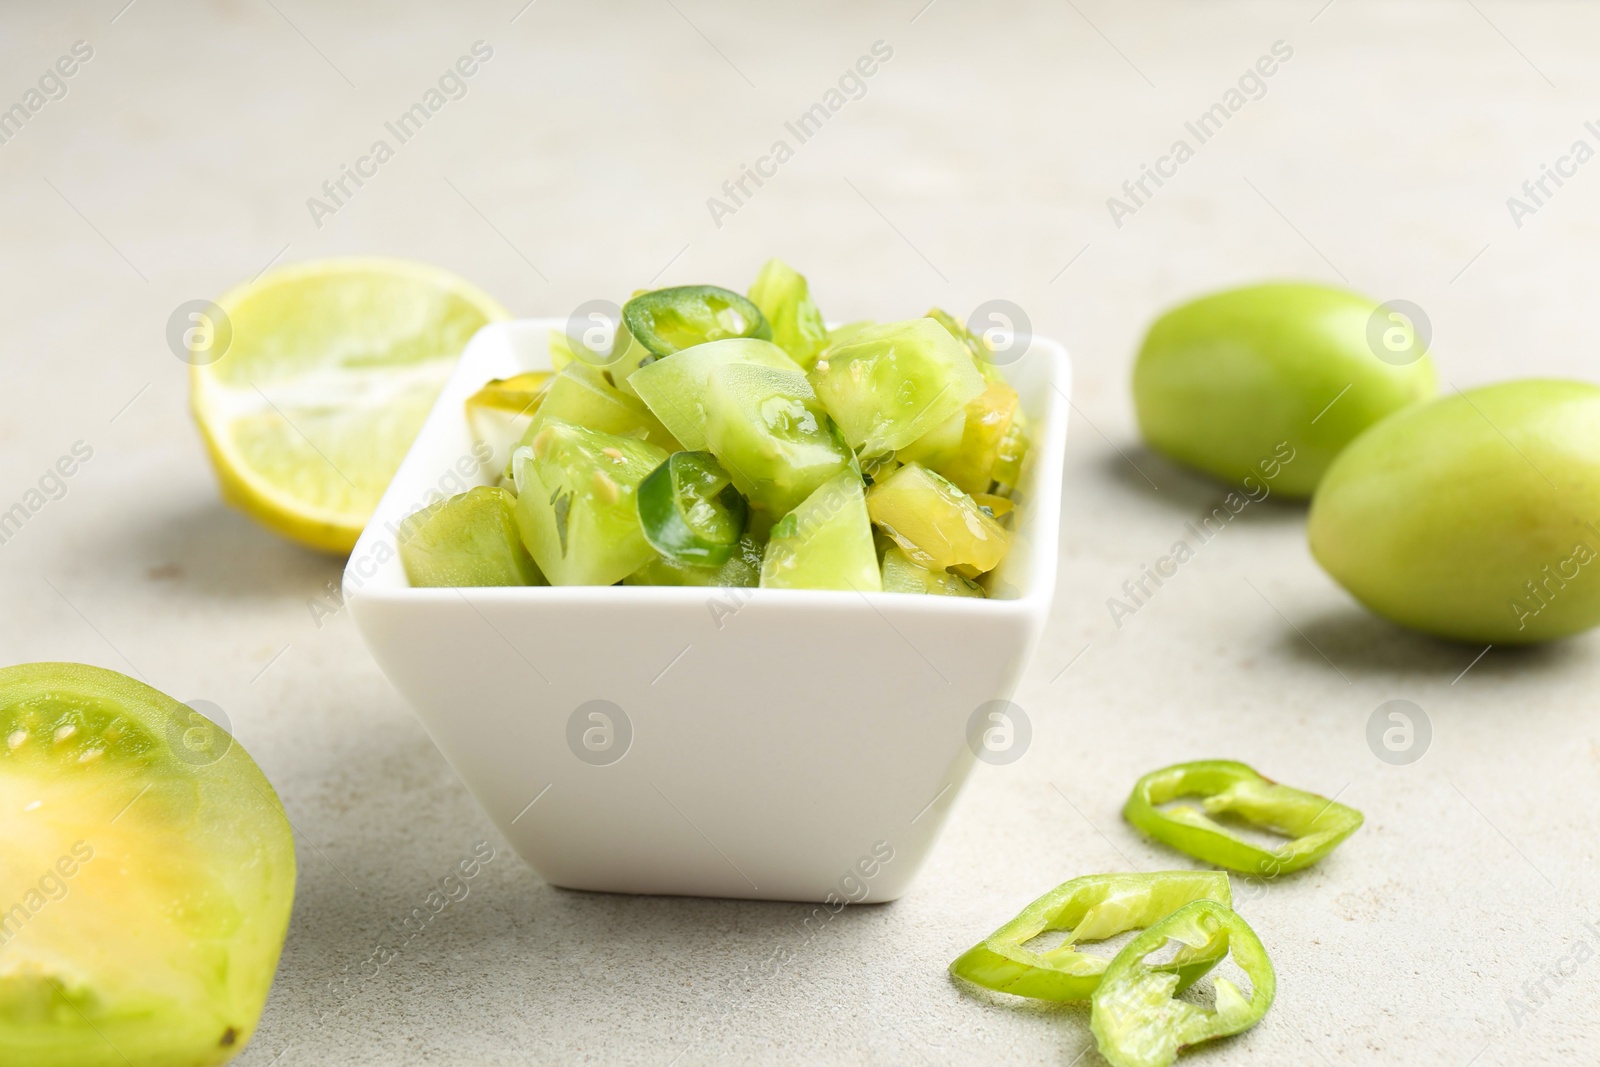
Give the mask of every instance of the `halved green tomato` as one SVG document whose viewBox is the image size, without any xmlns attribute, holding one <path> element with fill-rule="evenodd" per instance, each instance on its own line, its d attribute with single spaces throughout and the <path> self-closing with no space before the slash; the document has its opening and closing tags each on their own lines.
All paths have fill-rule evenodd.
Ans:
<svg viewBox="0 0 1600 1067">
<path fill-rule="evenodd" d="M 237 1054 L 253 1034 L 273 979 L 292 909 L 296 872 L 293 832 L 271 786 L 244 749 L 219 727 L 186 705 L 116 672 L 78 664 L 34 663 L 0 670 L 0 883 L 0 1063 L 20 1067 L 154 1067 L 221 1064 Z"/>
<path fill-rule="evenodd" d="M 806 278 L 777 258 L 772 258 L 764 265 L 749 291 L 749 298 L 759 309 L 770 325 L 773 340 L 803 368 L 809 368 L 829 342 L 829 334 L 822 316 L 811 297 Z"/>
<path fill-rule="evenodd" d="M 972 578 L 997 566 L 1009 548 L 1010 534 L 966 493 L 932 471 L 914 463 L 903 466 L 885 480 L 874 485 L 866 499 L 871 518 L 891 536 L 913 562 L 930 570 L 961 568 L 964 576 Z"/>
<path fill-rule="evenodd" d="M 547 417 L 529 445 L 517 449 L 512 462 L 517 493 L 516 514 L 522 538 L 537 565 L 552 585 L 611 585 L 633 573 L 656 556 L 641 529 L 635 497 L 640 482 L 667 458 L 667 451 L 640 439 L 595 431 Z"/>
<path fill-rule="evenodd" d="M 412 587 L 464 587 L 547 584 L 521 540 L 515 514 L 515 495 L 501 487 L 479 486 L 421 509 L 404 520 L 397 539 L 402 562 Z"/>
<path fill-rule="evenodd" d="M 849 444 L 866 456 L 906 447 L 962 410 L 966 404 L 984 391 L 985 381 L 967 350 L 943 326 L 929 318 L 864 327 L 847 340 L 826 350 L 809 372 L 817 396 L 838 424 Z"/>
<path fill-rule="evenodd" d="M 829 479 L 773 527 L 762 563 L 760 585 L 765 588 L 789 588 L 876 591 L 883 589 L 861 477 L 853 467 L 846 467 Z"/>
<path fill-rule="evenodd" d="M 711 285 L 694 285 L 655 290 L 633 297 L 623 308 L 623 322 L 628 332 L 658 359 L 702 343 L 730 338 L 745 337 L 772 340 L 771 328 L 757 306 L 740 294 Z"/>
<path fill-rule="evenodd" d="M 746 501 L 731 484 L 731 479 L 710 453 L 681 451 L 673 454 L 640 484 L 637 499 L 643 535 L 658 552 L 680 564 L 715 567 L 727 561 L 745 529 L 747 514 Z"/>
<path fill-rule="evenodd" d="M 711 372 L 720 366 L 741 363 L 797 372 L 802 370 L 784 351 L 769 341 L 740 338 L 706 343 L 643 366 L 630 380 L 631 387 L 660 421 L 686 449 L 706 448 L 705 432 L 706 410 L 704 400 Z"/>
<path fill-rule="evenodd" d="M 882 585 L 885 592 L 910 593 L 982 598 L 986 595 L 978 583 L 943 570 L 931 570 L 916 563 L 896 544 L 887 549 L 882 558 Z"/>
<path fill-rule="evenodd" d="M 854 466 L 854 458 L 802 373 L 746 364 L 728 364 L 712 372 L 706 395 L 706 443 L 751 505 L 777 517 L 786 514 L 842 469 Z"/>
</svg>

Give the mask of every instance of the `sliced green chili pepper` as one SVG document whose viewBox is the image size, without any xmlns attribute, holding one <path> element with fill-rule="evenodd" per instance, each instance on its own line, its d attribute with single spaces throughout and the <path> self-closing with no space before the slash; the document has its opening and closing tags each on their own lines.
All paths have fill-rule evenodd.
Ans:
<svg viewBox="0 0 1600 1067">
<path fill-rule="evenodd" d="M 1322 859 L 1364 823 L 1359 811 L 1318 795 L 1272 782 L 1241 762 L 1212 760 L 1178 764 L 1141 777 L 1124 807 L 1124 817 L 1149 836 L 1201 860 L 1244 873 L 1268 877 L 1299 870 Z M 1245 840 L 1208 816 L 1226 813 L 1292 838 L 1277 850 L 1268 850 Z M 1202 797 L 1203 812 L 1185 804 L 1163 810 L 1158 806 L 1185 795 Z"/>
<path fill-rule="evenodd" d="M 629 334 L 658 359 L 704 342 L 739 337 L 772 340 L 771 327 L 756 305 L 738 293 L 715 286 L 697 285 L 656 290 L 636 295 L 623 306 L 623 320 Z"/>
<path fill-rule="evenodd" d="M 986 988 L 1017 995 L 1057 1001 L 1086 1000 L 1094 993 L 1110 960 L 1077 950 L 1078 943 L 1108 939 L 1130 930 L 1148 927 L 1195 900 L 1211 900 L 1225 905 L 1232 904 L 1228 876 L 1220 872 L 1176 871 L 1145 874 L 1113 874 L 1086 876 L 1068 881 L 1029 905 L 1018 916 L 950 964 L 951 973 Z M 1226 942 L 1185 950 L 1163 967 L 1177 974 L 1177 990 L 1185 989 L 1226 956 Z M 1041 952 L 1026 948 L 1026 943 L 1046 931 L 1068 930 L 1068 937 L 1058 946 Z"/>
<path fill-rule="evenodd" d="M 1204 899 L 1188 905 L 1145 930 L 1125 946 L 1108 967 L 1092 999 L 1091 1028 L 1102 1056 L 1114 1067 L 1170 1067 L 1181 1048 L 1248 1029 L 1263 1017 L 1275 997 L 1276 979 L 1271 962 L 1255 932 L 1232 909 Z M 1253 986 L 1248 1000 L 1232 982 L 1222 978 L 1214 979 L 1214 1009 L 1172 998 L 1179 989 L 1179 977 L 1168 968 L 1147 966 L 1145 958 L 1164 947 L 1172 939 L 1189 949 L 1213 947 L 1219 940 Z"/>
<path fill-rule="evenodd" d="M 637 493 L 637 505 L 644 538 L 662 555 L 680 564 L 716 567 L 730 559 L 747 522 L 747 505 L 724 470 L 709 452 L 676 452 L 642 480 Z"/>
</svg>

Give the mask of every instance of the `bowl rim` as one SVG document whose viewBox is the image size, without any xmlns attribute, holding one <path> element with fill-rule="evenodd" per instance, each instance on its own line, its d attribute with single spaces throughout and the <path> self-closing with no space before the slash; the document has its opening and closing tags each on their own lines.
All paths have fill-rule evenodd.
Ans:
<svg viewBox="0 0 1600 1067">
<path fill-rule="evenodd" d="M 934 614 L 1048 613 L 1053 596 L 1059 555 L 1061 491 L 1072 375 L 1070 355 L 1062 343 L 1037 333 L 1028 335 L 1029 347 L 1022 360 L 1041 355 L 1047 363 L 1040 380 L 1041 395 L 1032 449 L 1031 523 L 1027 583 L 1016 596 L 1001 598 L 918 596 L 886 592 L 702 586 L 499 586 L 419 588 L 373 580 L 378 573 L 361 574 L 360 563 L 374 558 L 376 547 L 415 508 L 402 487 L 413 467 L 436 468 L 439 450 L 431 446 L 440 425 L 463 416 L 450 410 L 489 379 L 474 367 L 495 345 L 512 343 L 498 336 L 533 331 L 565 330 L 565 318 L 531 317 L 489 323 L 473 334 L 352 550 L 341 575 L 345 603 L 355 599 L 420 605 L 462 602 L 469 594 L 475 603 L 598 607 L 691 605 L 701 609 L 709 599 L 733 597 L 743 606 L 754 603 L 802 611 L 835 611 L 864 602 L 880 615 L 885 607 Z"/>
</svg>

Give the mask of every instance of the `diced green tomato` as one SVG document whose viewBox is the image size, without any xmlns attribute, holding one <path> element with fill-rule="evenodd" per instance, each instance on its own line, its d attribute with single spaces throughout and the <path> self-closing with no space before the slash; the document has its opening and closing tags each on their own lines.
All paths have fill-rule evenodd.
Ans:
<svg viewBox="0 0 1600 1067">
<path fill-rule="evenodd" d="M 558 372 L 574 361 L 575 357 L 567 337 L 564 333 L 558 330 L 551 330 L 548 335 L 548 345 L 552 369 Z"/>
<path fill-rule="evenodd" d="M 993 481 L 990 492 L 1002 496 L 1010 496 L 1020 480 L 1022 466 L 1029 448 L 1026 420 L 1021 408 L 1017 407 L 1010 425 L 1001 439 L 992 471 Z"/>
<path fill-rule="evenodd" d="M 678 450 L 678 442 L 640 400 L 621 391 L 613 383 L 608 372 L 577 359 L 554 377 L 534 419 L 518 444 L 529 444 L 547 419 L 554 419 L 600 432 L 644 439 L 670 452 Z"/>
<path fill-rule="evenodd" d="M 846 343 L 867 328 L 879 325 L 875 320 L 857 320 L 832 329 L 828 333 L 828 343 L 830 347 Z"/>
<path fill-rule="evenodd" d="M 493 379 L 471 396 L 465 403 L 467 419 L 475 439 L 489 446 L 491 463 L 498 457 L 502 461 L 507 461 L 510 453 L 526 432 L 542 400 L 553 374 L 546 371 L 530 371 L 505 379 Z"/>
<path fill-rule="evenodd" d="M 935 321 L 925 318 L 865 327 L 846 342 L 829 348 L 810 371 L 810 379 L 817 394 L 852 447 L 869 456 L 904 447 L 949 419 L 984 390 L 985 382 L 966 349 Z"/>
<path fill-rule="evenodd" d="M 967 412 L 962 409 L 921 437 L 895 452 L 895 458 L 902 463 L 916 462 L 935 470 L 941 470 L 958 458 L 963 442 Z"/>
<path fill-rule="evenodd" d="M 771 534 L 771 529 L 782 516 L 752 507 L 748 514 L 745 537 L 754 537 L 759 541 L 763 549 Z"/>
<path fill-rule="evenodd" d="M 984 512 L 972 498 L 945 479 L 918 464 L 907 464 L 873 487 L 866 499 L 871 520 L 881 526 L 915 563 L 934 571 L 962 567 L 969 578 L 990 570 L 1003 559 L 1009 547 L 1010 535 L 996 520 Z"/>
<path fill-rule="evenodd" d="M 639 483 L 668 457 L 665 450 L 640 439 L 594 431 L 553 418 L 544 420 L 530 445 L 519 448 L 512 459 L 517 492 L 516 514 L 523 541 L 542 572 L 553 585 L 609 585 L 621 580 L 657 556 L 640 527 L 635 497 Z"/>
<path fill-rule="evenodd" d="M 400 555 L 412 587 L 466 587 L 546 584 L 522 541 L 516 521 L 514 494 L 500 487 L 480 486 L 422 508 L 404 521 L 398 538 Z"/>
<path fill-rule="evenodd" d="M 771 328 L 757 306 L 740 294 L 716 286 L 694 285 L 649 291 L 630 299 L 623 309 L 623 321 L 627 331 L 658 359 L 703 343 L 730 338 L 748 337 L 772 340 Z"/>
<path fill-rule="evenodd" d="M 778 259 L 772 258 L 764 265 L 749 291 L 749 298 L 760 310 L 771 326 L 773 340 L 803 368 L 809 369 L 819 354 L 829 343 L 829 334 L 821 314 L 811 298 L 806 278 Z"/>
<path fill-rule="evenodd" d="M 747 522 L 747 503 L 732 485 L 729 476 L 709 452 L 675 452 L 641 483 L 637 497 L 641 524 L 646 538 L 656 550 L 676 563 L 709 567 L 719 566 L 731 556 Z"/>
<path fill-rule="evenodd" d="M 934 571 L 914 563 L 898 545 L 891 545 L 882 558 L 882 585 L 885 592 L 926 594 L 984 598 L 986 593 L 975 582 L 946 571 Z"/>
<path fill-rule="evenodd" d="M 875 552 L 880 563 L 880 570 L 883 561 L 891 548 L 899 548 L 894 541 L 876 525 L 872 526 Z"/>
<path fill-rule="evenodd" d="M 703 344 L 641 367 L 629 380 L 630 386 L 685 449 L 704 449 L 706 413 L 704 399 L 711 373 L 717 367 L 738 362 L 797 372 L 802 370 L 783 350 L 771 342 L 757 339 L 729 339 Z"/>
<path fill-rule="evenodd" d="M 0 669 L 0 806 L 6 826 L 0 842 L 0 996 L 0 1063 L 10 1067 L 210 1067 L 234 1059 L 251 1042 L 277 968 L 295 896 L 295 834 L 271 785 L 239 742 L 191 706 L 115 672 L 75 663 L 31 663 Z"/>
<path fill-rule="evenodd" d="M 904 464 L 892 453 L 884 456 L 858 458 L 859 463 L 864 479 L 869 486 L 877 482 L 885 480 Z"/>
<path fill-rule="evenodd" d="M 951 974 L 996 991 L 1054 1001 L 1088 1000 L 1097 989 L 1112 960 L 1082 951 L 1079 946 L 1149 927 L 1196 900 L 1210 900 L 1231 907 L 1231 888 L 1226 873 L 1207 871 L 1172 871 L 1094 875 L 1076 878 L 1047 893 L 950 965 Z M 1181 993 L 1228 955 L 1228 938 L 1220 936 L 1197 944 L 1184 946 L 1174 957 L 1151 969 L 1176 977 L 1174 990 Z M 1057 945 L 1044 950 L 1028 946 L 1048 931 L 1062 931 L 1068 936 Z"/>
<path fill-rule="evenodd" d="M 987 509 L 990 515 L 1003 526 L 1010 528 L 1010 517 L 1015 511 L 1016 505 L 1014 501 L 1009 498 L 985 493 L 972 493 L 972 499 L 982 508 Z"/>
<path fill-rule="evenodd" d="M 754 587 L 758 585 L 765 542 L 747 532 L 739 540 L 734 552 L 722 565 L 716 567 L 679 564 L 664 556 L 658 556 L 623 581 L 625 585 L 705 586 L 720 587 Z"/>
<path fill-rule="evenodd" d="M 612 354 L 603 365 L 603 369 L 615 383 L 617 388 L 632 398 L 638 398 L 631 384 L 633 375 L 642 367 L 655 361 L 658 357 L 632 336 L 625 323 L 619 323 L 613 343 Z"/>
<path fill-rule="evenodd" d="M 1009 533 L 974 499 L 941 476 L 918 464 L 905 464 L 872 487 L 868 494 L 868 506 L 873 520 L 919 565 L 935 570 L 960 568 L 960 572 L 974 578 L 997 564 L 1009 546 Z"/>
<path fill-rule="evenodd" d="M 845 468 L 829 479 L 775 525 L 763 559 L 760 582 L 763 588 L 881 591 L 882 585 L 861 478 L 853 468 Z"/>
<path fill-rule="evenodd" d="M 931 308 L 926 316 L 944 326 L 956 340 L 960 341 L 972 357 L 979 372 L 989 382 L 1005 382 L 1004 376 L 994 362 L 994 349 L 987 339 L 970 331 L 965 324 L 947 312 L 937 308 Z"/>
<path fill-rule="evenodd" d="M 1018 406 L 1018 395 L 1010 385 L 1002 381 L 987 383 L 984 392 L 965 406 L 962 440 L 951 455 L 943 461 L 927 464 L 968 493 L 988 492 L 994 478 L 994 470 L 1002 453 L 1002 444 L 1013 422 Z"/>
<path fill-rule="evenodd" d="M 656 357 L 634 339 L 622 322 L 608 324 L 598 312 L 593 312 L 589 326 L 574 337 L 563 331 L 550 331 L 549 342 L 553 370 L 560 371 L 575 360 L 608 372 L 619 387 L 638 366 Z M 569 322 L 568 329 L 578 330 L 581 324 L 576 320 Z M 607 326 L 614 326 L 614 332 L 608 331 Z"/>
<path fill-rule="evenodd" d="M 981 338 L 971 332 L 961 321 L 951 314 L 939 308 L 931 308 L 925 316 L 944 326 L 949 333 L 964 346 L 975 361 L 984 360 L 991 353 Z"/>
<path fill-rule="evenodd" d="M 717 368 L 711 375 L 706 394 L 706 443 L 751 505 L 779 517 L 792 510 L 842 469 L 854 466 L 854 457 L 801 373 L 745 364 L 729 364 Z"/>
</svg>

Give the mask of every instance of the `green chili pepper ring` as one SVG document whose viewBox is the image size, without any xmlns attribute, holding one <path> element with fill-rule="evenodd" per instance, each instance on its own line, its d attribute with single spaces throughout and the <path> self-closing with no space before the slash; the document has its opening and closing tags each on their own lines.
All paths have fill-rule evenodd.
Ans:
<svg viewBox="0 0 1600 1067">
<path fill-rule="evenodd" d="M 1080 877 L 1067 882 L 1036 900 L 1015 918 L 949 965 L 951 974 L 996 991 L 1054 1001 L 1086 1000 L 1094 993 L 1110 960 L 1076 950 L 1077 943 L 1104 940 L 1134 929 L 1148 927 L 1193 901 L 1208 900 L 1231 906 L 1231 893 L 1227 875 L 1220 872 L 1177 871 L 1142 874 L 1111 874 Z M 1182 991 L 1209 971 L 1227 952 L 1225 939 L 1214 945 L 1187 948 L 1161 969 L 1177 974 L 1177 991 Z M 1069 936 L 1058 946 L 1043 952 L 1025 948 L 1026 943 L 1045 931 L 1066 930 Z"/>
<path fill-rule="evenodd" d="M 1247 1030 L 1263 1017 L 1275 998 L 1276 978 L 1270 959 L 1256 934 L 1239 915 L 1215 901 L 1202 900 L 1188 905 L 1145 930 L 1125 946 L 1108 967 L 1092 999 L 1091 1028 L 1102 1056 L 1114 1067 L 1170 1067 L 1181 1048 Z M 1178 976 L 1144 962 L 1171 939 L 1191 948 L 1214 945 L 1219 939 L 1253 986 L 1248 1000 L 1234 984 L 1223 978 L 1214 979 L 1214 1009 L 1171 998 L 1178 990 Z"/>
<path fill-rule="evenodd" d="M 720 566 L 730 558 L 747 524 L 747 503 L 732 485 L 726 472 L 709 452 L 675 452 L 641 482 L 636 497 L 641 529 L 646 539 L 659 553 L 683 565 Z"/>
<path fill-rule="evenodd" d="M 1364 816 L 1354 809 L 1318 795 L 1276 783 L 1237 761 L 1212 760 L 1178 764 L 1141 777 L 1124 808 L 1124 818 L 1151 837 L 1206 862 L 1248 874 L 1270 877 L 1295 871 L 1321 860 L 1362 825 Z M 1293 838 L 1274 851 L 1252 844 L 1209 817 L 1228 812 L 1251 823 Z M 1164 810 L 1158 807 L 1178 797 L 1201 796 L 1203 812 L 1185 804 Z"/>
<path fill-rule="evenodd" d="M 656 358 L 662 358 L 700 343 L 738 337 L 750 337 L 771 341 L 772 329 L 757 306 L 747 298 L 730 290 L 708 285 L 693 285 L 650 291 L 635 296 L 623 306 L 622 315 L 627 331 Z"/>
</svg>

